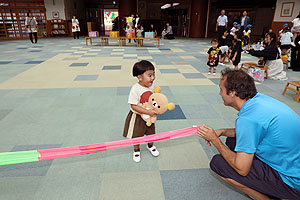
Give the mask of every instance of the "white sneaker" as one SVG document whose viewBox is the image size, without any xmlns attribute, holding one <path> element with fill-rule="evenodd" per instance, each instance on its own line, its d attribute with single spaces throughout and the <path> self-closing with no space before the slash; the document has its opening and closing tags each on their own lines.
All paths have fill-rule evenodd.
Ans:
<svg viewBox="0 0 300 200">
<path fill-rule="evenodd" d="M 208 72 L 208 75 L 211 75 L 211 72 Z"/>
<path fill-rule="evenodd" d="M 220 62 L 219 65 L 224 66 L 225 64 Z"/>
<path fill-rule="evenodd" d="M 155 157 L 159 156 L 159 152 L 155 146 L 153 145 L 150 149 L 147 144 L 147 148 L 154 157 Z"/>
<path fill-rule="evenodd" d="M 214 72 L 213 75 L 214 76 L 217 74 Z"/>
<path fill-rule="evenodd" d="M 138 152 L 134 152 L 133 154 L 133 158 L 134 162 L 138 162 L 137 163 L 141 161 L 140 151 Z"/>
</svg>

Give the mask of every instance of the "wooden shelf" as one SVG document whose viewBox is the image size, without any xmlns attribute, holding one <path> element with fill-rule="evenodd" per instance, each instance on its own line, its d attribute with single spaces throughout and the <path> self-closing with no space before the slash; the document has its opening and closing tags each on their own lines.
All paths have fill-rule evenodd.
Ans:
<svg viewBox="0 0 300 200">
<path fill-rule="evenodd" d="M 20 6 L 0 7 L 0 39 L 26 38 L 28 35 L 27 31 L 25 28 L 25 19 L 27 15 L 28 11 L 29 12 L 31 16 L 36 18 L 38 25 L 38 33 L 39 37 L 43 37 L 47 33 L 46 26 L 46 10 L 44 6 L 44 5 L 40 6 L 35 6 L 37 7 L 29 6 L 22 7 Z"/>
<path fill-rule="evenodd" d="M 53 37 L 56 36 L 60 35 L 61 36 L 63 35 L 68 36 L 69 34 L 68 28 L 68 24 L 66 20 L 60 19 L 57 19 L 53 20 L 48 20 L 47 23 L 47 31 L 48 35 Z"/>
</svg>

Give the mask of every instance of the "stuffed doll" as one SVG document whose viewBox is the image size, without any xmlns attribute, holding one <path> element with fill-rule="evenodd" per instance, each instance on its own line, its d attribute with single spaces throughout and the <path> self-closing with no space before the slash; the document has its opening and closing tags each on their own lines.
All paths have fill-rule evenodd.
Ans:
<svg viewBox="0 0 300 200">
<path fill-rule="evenodd" d="M 161 89 L 158 87 L 157 86 L 154 90 L 154 94 L 150 95 L 148 102 L 147 102 L 141 106 L 147 110 L 154 109 L 154 112 L 155 110 L 157 114 L 162 114 L 166 112 L 168 110 L 174 110 L 175 108 L 175 104 L 173 103 L 168 103 L 168 100 L 166 96 L 160 93 Z M 146 121 L 146 125 L 149 126 L 156 122 L 157 118 L 157 116 L 150 116 L 145 114 L 141 114 L 141 117 Z"/>
</svg>

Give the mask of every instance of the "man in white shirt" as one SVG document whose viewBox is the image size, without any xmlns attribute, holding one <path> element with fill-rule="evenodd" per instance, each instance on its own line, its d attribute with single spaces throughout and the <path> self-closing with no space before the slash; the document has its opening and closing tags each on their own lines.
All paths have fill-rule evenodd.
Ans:
<svg viewBox="0 0 300 200">
<path fill-rule="evenodd" d="M 248 27 L 246 26 L 251 23 L 250 17 L 248 16 L 247 15 L 247 11 L 243 11 L 243 16 L 241 18 L 241 24 L 240 22 L 241 26 L 241 29 L 242 31 L 246 29 L 244 28 Z"/>
<path fill-rule="evenodd" d="M 227 27 L 228 21 L 227 16 L 225 14 L 225 10 L 222 10 L 221 13 L 222 14 L 218 17 L 216 25 L 216 30 L 218 33 L 218 40 L 220 40 Z"/>
</svg>

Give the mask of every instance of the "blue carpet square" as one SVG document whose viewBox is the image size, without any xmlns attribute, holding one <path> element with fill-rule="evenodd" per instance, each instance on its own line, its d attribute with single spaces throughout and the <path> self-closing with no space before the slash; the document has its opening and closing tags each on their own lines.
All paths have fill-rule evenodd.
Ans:
<svg viewBox="0 0 300 200">
<path fill-rule="evenodd" d="M 0 64 L 8 64 L 12 62 L 13 61 L 0 61 Z"/>
<path fill-rule="evenodd" d="M 160 173 L 162 181 L 163 189 L 166 200 L 176 200 L 209 199 L 219 200 L 223 199 L 240 200 L 245 200 L 249 198 L 233 190 L 225 184 L 221 183 L 221 181 L 212 174 L 209 169 L 190 169 L 188 170 L 183 170 L 161 171 Z"/>
<path fill-rule="evenodd" d="M 29 61 L 24 64 L 39 64 L 45 61 Z"/>
<path fill-rule="evenodd" d="M 121 66 L 117 65 L 115 66 L 103 66 L 102 70 L 121 70 Z"/>
<path fill-rule="evenodd" d="M 168 51 L 172 50 L 169 48 L 159 48 L 159 50 Z"/>
<path fill-rule="evenodd" d="M 72 67 L 81 67 L 86 66 L 90 63 L 73 63 L 69 66 Z"/>
<path fill-rule="evenodd" d="M 183 76 L 188 79 L 194 79 L 207 78 L 205 76 L 200 73 L 183 73 Z"/>
<path fill-rule="evenodd" d="M 90 81 L 97 80 L 98 76 L 99 75 L 79 75 L 73 80 L 76 81 Z"/>
<path fill-rule="evenodd" d="M 6 165 L 0 166 L 0 177 L 15 177 L 36 176 L 45 176 L 47 173 L 53 161 L 54 160 L 46 160 L 44 161 L 27 163 L 8 165 Z M 41 145 L 17 145 L 10 151 L 12 152 L 21 151 L 25 151 L 43 149 L 57 148 L 61 147 L 61 144 L 45 144 Z"/>
<path fill-rule="evenodd" d="M 131 87 L 117 87 L 117 96 L 128 96 L 130 91 Z"/>
<path fill-rule="evenodd" d="M 182 119 L 186 119 L 185 115 L 184 114 L 182 111 L 181 107 L 179 105 L 175 105 L 175 109 L 171 111 L 168 110 L 168 111 L 163 114 L 159 115 L 157 115 L 157 119 L 160 120 L 171 120 Z"/>
<path fill-rule="evenodd" d="M 163 73 L 180 73 L 178 69 L 160 69 L 160 72 Z"/>
</svg>

